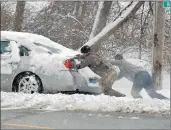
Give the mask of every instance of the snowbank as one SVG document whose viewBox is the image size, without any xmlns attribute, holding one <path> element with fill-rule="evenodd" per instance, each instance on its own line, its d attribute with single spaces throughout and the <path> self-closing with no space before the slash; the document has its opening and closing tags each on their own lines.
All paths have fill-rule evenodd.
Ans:
<svg viewBox="0 0 171 130">
<path fill-rule="evenodd" d="M 126 112 L 147 113 L 156 114 L 169 115 L 170 113 L 170 101 L 154 99 L 145 100 L 141 99 L 135 99 L 129 98 L 123 97 L 125 98 L 119 98 L 107 96 L 102 94 L 97 96 L 91 95 L 76 94 L 72 95 L 56 94 L 53 95 L 49 94 L 31 94 L 17 93 L 13 93 L 1 92 L 1 109 L 16 108 L 30 108 L 49 110 L 54 110 L 58 111 L 63 110 L 86 111 L 84 110 L 93 111 L 107 111 Z"/>
</svg>

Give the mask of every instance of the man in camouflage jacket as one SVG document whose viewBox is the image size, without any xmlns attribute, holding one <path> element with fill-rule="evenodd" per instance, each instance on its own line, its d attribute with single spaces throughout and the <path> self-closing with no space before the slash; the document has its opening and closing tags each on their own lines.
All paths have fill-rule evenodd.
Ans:
<svg viewBox="0 0 171 130">
<path fill-rule="evenodd" d="M 99 56 L 91 51 L 90 47 L 86 45 L 81 48 L 81 53 L 84 55 L 78 55 L 70 60 L 77 59 L 80 61 L 80 64 L 77 64 L 73 65 L 73 68 L 81 69 L 87 66 L 94 72 L 100 76 L 101 78 L 100 84 L 102 88 L 103 93 L 106 95 L 114 96 L 119 97 L 123 97 L 127 96 L 117 91 L 112 89 L 112 86 L 115 81 L 116 81 L 117 77 L 117 72 L 109 66 L 104 62 L 103 61 Z"/>
</svg>

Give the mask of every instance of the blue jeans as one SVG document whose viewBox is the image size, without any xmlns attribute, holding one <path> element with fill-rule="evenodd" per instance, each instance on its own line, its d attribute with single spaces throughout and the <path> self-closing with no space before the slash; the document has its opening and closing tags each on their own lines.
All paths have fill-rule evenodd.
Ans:
<svg viewBox="0 0 171 130">
<path fill-rule="evenodd" d="M 144 88 L 148 94 L 151 98 L 165 99 L 169 99 L 161 94 L 157 93 L 155 88 L 153 84 L 153 81 L 151 76 L 148 72 L 144 71 L 140 71 L 139 73 L 135 75 L 135 77 L 132 88 L 131 93 L 131 95 L 135 98 L 142 98 L 141 94 L 140 96 L 140 91 Z"/>
</svg>

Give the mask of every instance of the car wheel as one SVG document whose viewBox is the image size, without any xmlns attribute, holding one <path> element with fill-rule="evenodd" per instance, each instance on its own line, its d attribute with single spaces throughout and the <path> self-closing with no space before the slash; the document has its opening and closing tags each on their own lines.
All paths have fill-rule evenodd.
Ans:
<svg viewBox="0 0 171 130">
<path fill-rule="evenodd" d="M 38 93 L 42 93 L 43 89 L 42 83 L 39 77 L 32 73 L 26 73 L 19 75 L 17 79 L 16 80 L 16 86 L 14 86 L 14 91 L 17 92 L 30 93 L 28 94 Z"/>
</svg>

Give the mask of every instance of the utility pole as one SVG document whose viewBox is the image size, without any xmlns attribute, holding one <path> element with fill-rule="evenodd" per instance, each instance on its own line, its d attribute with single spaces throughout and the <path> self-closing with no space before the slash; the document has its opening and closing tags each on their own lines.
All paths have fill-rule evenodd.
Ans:
<svg viewBox="0 0 171 130">
<path fill-rule="evenodd" d="M 164 38 L 164 33 L 165 17 L 165 9 L 163 7 L 163 2 L 161 1 L 155 1 L 155 10 L 154 25 L 153 48 L 153 68 L 152 75 L 154 84 L 157 90 L 161 90 L 162 88 L 162 82 L 163 78 L 162 73 L 163 65 L 162 67 L 163 55 Z"/>
<path fill-rule="evenodd" d="M 170 2 L 170 89 L 171 87 L 171 0 Z"/>
</svg>

